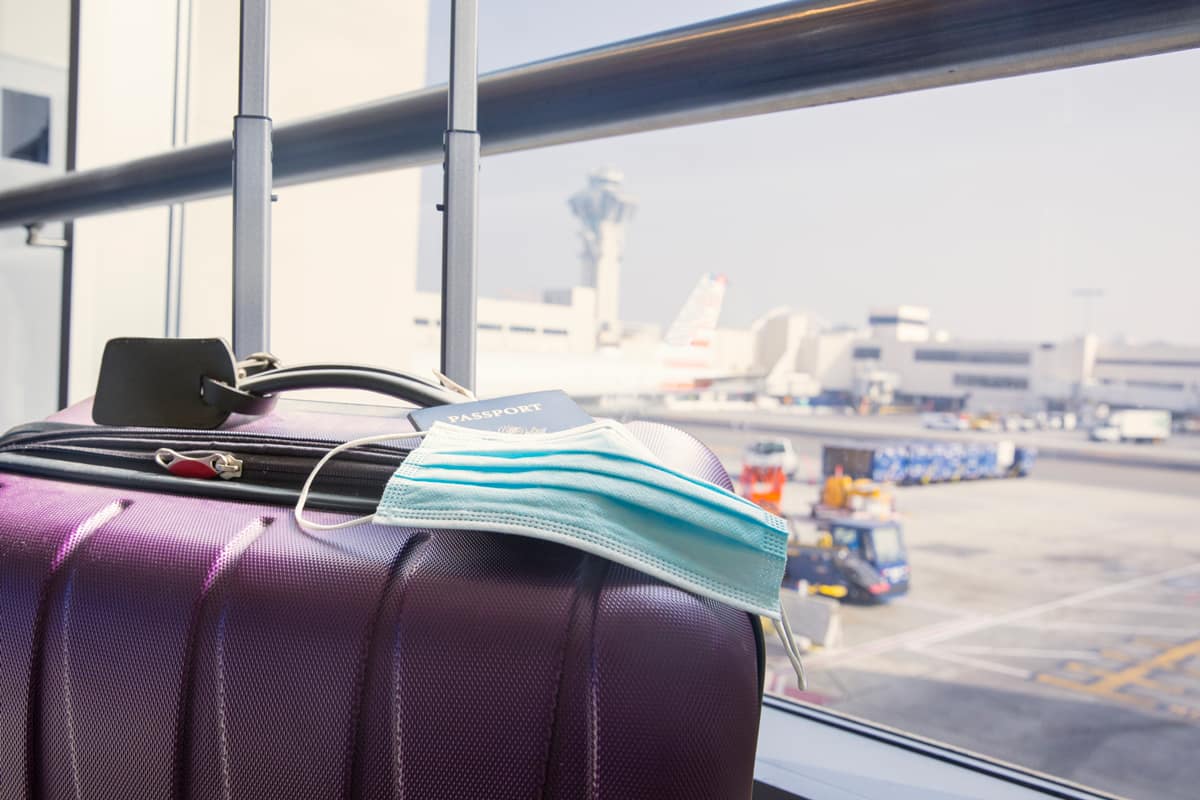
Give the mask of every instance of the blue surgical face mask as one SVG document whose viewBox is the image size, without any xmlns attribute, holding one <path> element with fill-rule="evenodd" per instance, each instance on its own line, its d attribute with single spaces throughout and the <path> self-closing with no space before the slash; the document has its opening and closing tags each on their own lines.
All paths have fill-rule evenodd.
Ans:
<svg viewBox="0 0 1200 800">
<path fill-rule="evenodd" d="M 336 447 L 320 461 L 306 483 L 296 508 L 297 523 L 307 530 L 326 530 L 371 522 L 387 525 L 497 531 L 554 541 L 610 559 L 684 589 L 775 620 L 785 648 L 803 682 L 798 656 L 779 601 L 788 538 L 786 521 L 724 489 L 666 467 L 619 423 L 602 420 L 578 428 L 547 434 L 506 434 L 435 423 L 428 433 L 367 437 Z M 416 436 L 425 438 L 390 478 L 375 514 L 333 525 L 314 524 L 301 515 L 314 476 L 335 453 L 362 444 Z"/>
</svg>

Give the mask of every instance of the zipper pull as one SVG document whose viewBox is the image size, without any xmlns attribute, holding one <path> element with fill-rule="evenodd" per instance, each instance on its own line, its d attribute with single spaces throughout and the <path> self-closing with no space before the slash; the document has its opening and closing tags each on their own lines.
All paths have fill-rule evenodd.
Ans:
<svg viewBox="0 0 1200 800">
<path fill-rule="evenodd" d="M 242 473 L 243 461 L 235 457 L 232 453 L 219 451 L 192 451 L 178 452 L 168 448 L 159 448 L 155 453 L 155 462 L 172 474 L 180 477 L 208 479 L 220 476 L 223 480 L 241 477 Z"/>
</svg>

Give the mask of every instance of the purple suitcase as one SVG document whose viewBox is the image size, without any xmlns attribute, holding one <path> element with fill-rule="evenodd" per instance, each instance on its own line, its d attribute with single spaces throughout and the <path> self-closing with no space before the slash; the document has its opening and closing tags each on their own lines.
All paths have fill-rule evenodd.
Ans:
<svg viewBox="0 0 1200 800">
<path fill-rule="evenodd" d="M 188 495 L 205 481 L 162 476 L 179 494 L 88 483 L 70 472 L 82 462 L 35 447 L 15 451 L 10 444 L 0 463 L 0 798 L 327 797 L 490 798 L 736 798 L 750 795 L 761 691 L 761 630 L 750 616 L 565 546 L 503 534 L 405 529 L 372 525 L 315 536 L 297 529 L 288 506 Z M 292 412 L 204 434 L 216 442 L 245 432 L 335 440 L 407 427 L 395 419 Z M 685 433 L 652 423 L 632 423 L 630 429 L 671 466 L 728 486 L 729 478 L 713 454 Z M 77 407 L 58 418 L 70 420 L 87 412 Z"/>
</svg>

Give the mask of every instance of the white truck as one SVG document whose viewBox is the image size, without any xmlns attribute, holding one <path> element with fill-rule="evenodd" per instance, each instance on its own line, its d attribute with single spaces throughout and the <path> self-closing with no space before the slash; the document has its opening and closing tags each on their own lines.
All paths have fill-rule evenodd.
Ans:
<svg viewBox="0 0 1200 800">
<path fill-rule="evenodd" d="M 1102 423 L 1093 428 L 1090 435 L 1094 441 L 1117 442 L 1160 442 L 1169 438 L 1171 430 L 1171 412 L 1164 410 L 1140 409 L 1128 409 L 1114 412 Z"/>
</svg>

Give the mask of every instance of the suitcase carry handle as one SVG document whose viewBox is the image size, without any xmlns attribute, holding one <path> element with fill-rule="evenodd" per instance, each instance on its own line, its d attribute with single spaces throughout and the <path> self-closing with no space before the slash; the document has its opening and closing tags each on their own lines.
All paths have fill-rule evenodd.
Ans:
<svg viewBox="0 0 1200 800">
<path fill-rule="evenodd" d="M 202 383 L 202 394 L 206 403 L 228 412 L 258 416 L 272 411 L 279 393 L 309 389 L 357 389 L 381 394 L 425 407 L 449 404 L 466 400 L 465 396 L 409 373 L 368 366 L 336 364 L 310 364 L 293 366 L 263 371 L 241 380 L 236 387 L 218 379 L 205 377 Z"/>
</svg>

